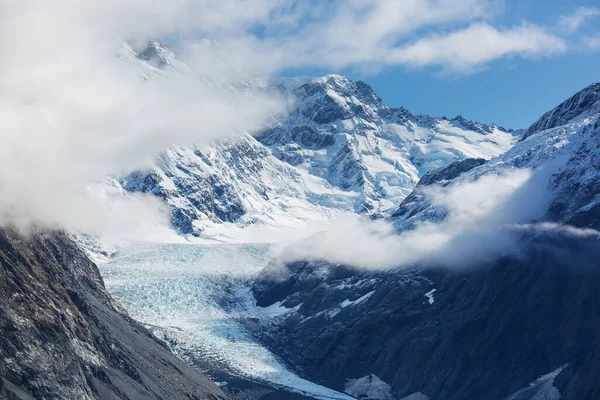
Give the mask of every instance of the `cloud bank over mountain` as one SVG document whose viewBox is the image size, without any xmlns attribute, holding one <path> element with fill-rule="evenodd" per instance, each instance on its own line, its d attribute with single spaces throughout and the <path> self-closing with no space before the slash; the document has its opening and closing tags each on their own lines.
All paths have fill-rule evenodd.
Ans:
<svg viewBox="0 0 600 400">
<path fill-rule="evenodd" d="M 502 12 L 503 2 L 495 0 L 414 0 L 404 1 L 374 0 L 318 2 L 250 0 L 238 1 L 194 0 L 163 1 L 149 0 L 118 1 L 30 0 L 4 3 L 0 6 L 2 60 L 0 64 L 0 126 L 3 142 L 1 158 L 2 221 L 26 225 L 32 222 L 98 231 L 98 221 L 123 219 L 110 210 L 97 210 L 84 189 L 90 181 L 108 175 L 118 175 L 149 165 L 161 151 L 173 144 L 209 143 L 217 139 L 256 130 L 283 108 L 279 102 L 260 93 L 236 92 L 230 84 L 247 78 L 303 66 L 316 66 L 329 68 L 356 67 L 377 70 L 386 66 L 403 65 L 411 67 L 434 65 L 453 72 L 473 72 L 492 61 L 507 56 L 539 57 L 566 51 L 566 41 L 540 26 L 526 23 L 513 27 L 493 27 L 493 17 Z M 183 73 L 159 73 L 131 56 L 132 48 L 156 36 L 174 42 L 182 60 L 189 61 Z M 201 38 L 216 39 L 218 44 L 197 46 Z M 89 218 L 96 213 L 105 217 Z"/>
</svg>

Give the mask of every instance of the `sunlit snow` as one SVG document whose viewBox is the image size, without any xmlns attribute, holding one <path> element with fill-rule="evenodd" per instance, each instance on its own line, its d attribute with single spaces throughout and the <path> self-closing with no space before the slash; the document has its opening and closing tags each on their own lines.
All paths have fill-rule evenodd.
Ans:
<svg viewBox="0 0 600 400">
<path fill-rule="evenodd" d="M 433 304 L 435 300 L 434 297 L 434 293 L 438 290 L 434 288 L 425 294 L 424 296 L 428 298 L 428 300 L 429 304 Z"/>
</svg>

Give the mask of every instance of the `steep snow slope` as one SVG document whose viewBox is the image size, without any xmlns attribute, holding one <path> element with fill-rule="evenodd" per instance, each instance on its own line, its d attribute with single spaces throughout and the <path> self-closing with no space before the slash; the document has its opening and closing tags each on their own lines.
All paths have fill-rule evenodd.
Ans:
<svg viewBox="0 0 600 400">
<path fill-rule="evenodd" d="M 152 193 L 165 200 L 173 209 L 172 222 L 179 232 L 184 234 L 198 232 L 224 222 L 236 222 L 242 225 L 261 223 L 272 225 L 294 224 L 300 221 L 313 220 L 326 220 L 336 213 L 351 212 L 355 193 L 342 191 L 322 179 L 311 175 L 273 157 L 270 151 L 248 135 L 239 138 L 226 140 L 211 147 L 193 149 L 182 147 L 175 147 L 164 152 L 159 161 L 159 165 L 150 172 L 137 172 L 120 181 L 127 191 Z"/>
<path fill-rule="evenodd" d="M 566 100 L 558 106 L 544 114 L 541 118 L 529 127 L 524 135 L 524 139 L 538 132 L 566 124 L 575 120 L 593 116 L 600 112 L 600 83 L 595 83 L 577 93 L 573 96 Z"/>
<path fill-rule="evenodd" d="M 242 226 L 259 222 L 274 225 L 297 224 L 307 220 L 327 220 L 334 214 L 342 212 L 377 214 L 396 206 L 410 193 L 422 174 L 457 160 L 473 157 L 489 159 L 508 150 L 521 134 L 497 126 L 469 121 L 460 116 L 453 119 L 416 116 L 404 109 L 387 107 L 366 83 L 352 81 L 340 75 L 330 75 L 322 78 L 258 80 L 227 86 L 222 89 L 247 95 L 248 88 L 274 94 L 285 104 L 289 104 L 287 115 L 261 131 L 224 141 L 213 146 L 192 148 L 176 147 L 165 152 L 151 171 L 141 171 L 123 179 L 123 187 L 130 191 L 150 192 L 160 197 L 173 209 L 173 224 L 181 234 L 197 234 L 216 224 L 230 221 Z M 150 75 L 162 73 L 176 73 L 185 69 L 160 42 L 153 42 L 138 54 Z"/>
<path fill-rule="evenodd" d="M 277 157 L 326 180 L 337 187 L 358 192 L 359 196 L 354 206 L 355 211 L 368 213 L 382 211 L 395 204 L 409 193 L 423 173 L 463 158 L 476 157 L 491 158 L 507 150 L 514 143 L 515 135 L 497 126 L 468 121 L 459 116 L 451 120 L 426 116 L 415 116 L 403 108 L 388 108 L 365 82 L 354 82 L 340 75 L 330 75 L 325 77 L 312 80 L 290 92 L 294 105 L 286 119 L 256 134 L 257 140 L 271 148 Z"/>
</svg>

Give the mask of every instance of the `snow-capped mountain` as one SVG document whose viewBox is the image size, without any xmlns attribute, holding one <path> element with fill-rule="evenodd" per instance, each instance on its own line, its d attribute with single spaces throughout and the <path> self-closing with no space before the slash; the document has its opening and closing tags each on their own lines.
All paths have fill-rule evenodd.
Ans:
<svg viewBox="0 0 600 400">
<path fill-rule="evenodd" d="M 521 141 L 505 153 L 491 159 L 465 159 L 425 174 L 415 189 L 400 206 L 385 217 L 401 232 L 413 230 L 424 222 L 439 223 L 449 217 L 448 210 L 429 199 L 428 187 L 453 188 L 523 168 L 531 171 L 532 178 L 523 185 L 511 209 L 516 214 L 529 206 L 537 208 L 520 227 L 518 244 L 499 256 L 484 258 L 475 266 L 455 270 L 435 265 L 394 270 L 361 270 L 345 265 L 334 265 L 318 260 L 299 261 L 283 265 L 273 261 L 259 276 L 252 289 L 259 306 L 276 306 L 285 311 L 269 322 L 247 321 L 266 345 L 309 377 L 317 378 L 334 388 L 343 391 L 345 380 L 364 381 L 372 376 L 389 387 L 394 398 L 445 399 L 578 399 L 600 397 L 596 372 L 600 367 L 599 337 L 600 318 L 597 292 L 600 288 L 598 231 L 590 230 L 600 228 L 598 198 L 600 191 L 600 84 L 595 84 L 578 93 L 543 116 L 528 129 Z M 493 245 L 480 240 L 480 247 Z"/>
<path fill-rule="evenodd" d="M 495 125 L 478 123 L 459 116 L 452 119 L 415 115 L 403 108 L 387 107 L 368 85 L 361 81 L 354 82 L 340 75 L 329 75 L 322 78 L 310 79 L 278 79 L 249 81 L 226 89 L 242 93 L 249 87 L 277 94 L 285 104 L 291 104 L 285 116 L 264 129 L 206 147 L 174 147 L 165 152 L 151 171 L 140 171 L 122 180 L 123 187 L 130 191 L 153 193 L 163 199 L 173 210 L 172 223 L 181 234 L 197 234 L 213 224 L 232 222 L 242 226 L 259 222 L 271 225 L 292 224 L 304 221 L 328 219 L 336 213 L 380 214 L 399 205 L 425 173 L 458 160 L 474 157 L 489 159 L 508 150 L 520 136 L 520 132 L 514 132 Z M 184 69 L 160 42 L 154 41 L 137 55 L 155 73 L 169 73 Z"/>
<path fill-rule="evenodd" d="M 444 185 L 457 185 L 475 180 L 486 175 L 498 174 L 518 168 L 527 168 L 535 171 L 543 169 L 549 176 L 546 189 L 548 202 L 542 205 L 547 210 L 540 210 L 543 219 L 555 222 L 598 228 L 596 217 L 600 184 L 599 177 L 600 170 L 598 145 L 600 136 L 599 122 L 600 110 L 600 84 L 596 83 L 582 90 L 552 110 L 546 113 L 527 130 L 523 139 L 507 152 L 487 162 L 472 162 L 468 165 L 464 163 L 460 173 L 450 170 L 462 166 L 457 163 L 448 168 L 435 171 L 422 179 L 419 186 L 426 186 L 443 181 Z M 421 191 L 419 187 L 401 205 L 391 216 L 400 229 L 444 213 L 423 201 L 414 201 L 415 198 L 422 199 Z M 416 212 L 414 206 L 420 208 Z"/>
</svg>

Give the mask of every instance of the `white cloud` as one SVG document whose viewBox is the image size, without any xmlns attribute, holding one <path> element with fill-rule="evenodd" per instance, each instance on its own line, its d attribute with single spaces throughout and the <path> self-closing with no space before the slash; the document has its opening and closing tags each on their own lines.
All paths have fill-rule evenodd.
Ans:
<svg viewBox="0 0 600 400">
<path fill-rule="evenodd" d="M 546 208 L 546 189 L 549 174 L 541 172 L 535 174 L 529 169 L 509 171 L 498 175 L 485 175 L 474 181 L 459 183 L 446 188 L 432 187 L 426 191 L 434 206 L 446 209 L 449 215 L 440 222 L 421 222 L 415 229 L 397 234 L 392 225 L 386 222 L 354 218 L 334 221 L 328 229 L 286 249 L 279 258 L 284 262 L 309 259 L 323 260 L 335 264 L 339 263 L 367 269 L 382 269 L 404 267 L 413 267 L 417 265 L 443 265 L 449 267 L 463 267 L 498 257 L 514 250 L 518 245 L 520 233 L 528 227 L 515 228 L 541 216 Z M 547 225 L 539 229 L 550 229 Z"/>
<path fill-rule="evenodd" d="M 388 66 L 438 66 L 458 72 L 472 72 L 476 68 L 498 59 L 508 56 L 532 57 L 552 55 L 566 51 L 567 45 L 564 40 L 531 23 L 497 30 L 486 21 L 498 14 L 503 8 L 503 1 L 481 0 L 456 1 L 446 0 L 353 0 L 345 2 L 334 2 L 328 6 L 318 6 L 322 11 L 318 18 L 311 14 L 295 18 L 304 22 L 296 29 L 278 31 L 277 35 L 258 38 L 253 36 L 234 37 L 227 45 L 236 54 L 243 54 L 249 61 L 257 57 L 260 61 L 269 60 L 268 68 L 275 70 L 301 66 L 313 66 L 337 69 L 348 67 L 367 67 L 375 70 Z"/>
<path fill-rule="evenodd" d="M 156 74 L 151 80 L 142 80 L 143 68 L 135 58 L 120 59 L 115 56 L 127 39 L 166 35 L 179 30 L 182 25 L 190 29 L 206 20 L 191 20 L 194 1 L 175 1 L 133 0 L 125 2 L 113 0 L 94 1 L 68 0 L 28 0 L 16 2 L 3 2 L 0 6 L 0 48 L 4 49 L 0 67 L 0 132 L 2 143 L 0 147 L 0 222 L 22 224 L 33 222 L 53 226 L 60 225 L 87 230 L 97 230 L 110 214 L 112 223 L 132 214 L 126 208 L 116 215 L 116 206 L 110 211 L 98 206 L 86 193 L 86 185 L 96 177 L 123 173 L 151 164 L 158 154 L 172 144 L 203 143 L 256 128 L 277 110 L 272 101 L 258 97 L 236 96 L 208 85 L 188 74 Z M 246 17 L 235 14 L 229 19 L 235 21 Z M 219 30 L 219 21 L 212 21 Z"/>
<path fill-rule="evenodd" d="M 567 32 L 569 33 L 573 33 L 579 30 L 581 26 L 589 20 L 600 16 L 600 8 L 592 7 L 591 8 L 585 7 L 579 7 L 573 14 L 566 16 L 560 16 L 559 26 Z"/>
<path fill-rule="evenodd" d="M 598 34 L 594 36 L 587 36 L 583 38 L 585 44 L 588 49 L 597 50 L 595 49 L 600 49 L 600 34 Z"/>
<path fill-rule="evenodd" d="M 560 52 L 566 46 L 556 37 L 548 34 L 541 28 L 530 25 L 498 30 L 482 22 L 501 12 L 503 0 L 337 0 L 329 2 L 290 0 L 54 0 L 0 1 L 0 47 L 3 53 L 0 62 L 0 169 L 0 222 L 31 222 L 85 228 L 102 222 L 93 204 L 86 204 L 86 184 L 98 177 L 126 172 L 151 164 L 158 153 L 173 144 L 206 143 L 222 137 L 255 129 L 279 109 L 275 101 L 254 94 L 238 96 L 222 87 L 253 74 L 263 74 L 301 66 L 337 67 L 403 65 L 416 66 L 437 65 L 464 73 L 507 55 L 535 56 Z M 154 36 L 178 41 L 182 57 L 189 61 L 192 70 L 182 74 L 153 74 L 152 79 L 142 80 L 143 68 L 133 59 L 117 59 L 124 41 L 137 42 Z M 213 38 L 223 45 L 206 54 L 206 47 L 190 47 L 199 38 Z M 210 84 L 197 76 L 212 78 Z"/>
<path fill-rule="evenodd" d="M 453 32 L 447 35 L 435 35 L 421 39 L 414 43 L 390 52 L 388 56 L 388 62 L 392 64 L 399 63 L 419 67 L 431 65 L 439 65 L 455 72 L 467 72 L 472 71 L 492 61 L 509 56 L 536 57 L 550 55 L 563 52 L 568 48 L 562 39 L 545 31 L 537 26 L 529 25 L 503 30 L 499 30 L 487 24 L 482 23 L 469 26 L 465 29 Z"/>
</svg>

